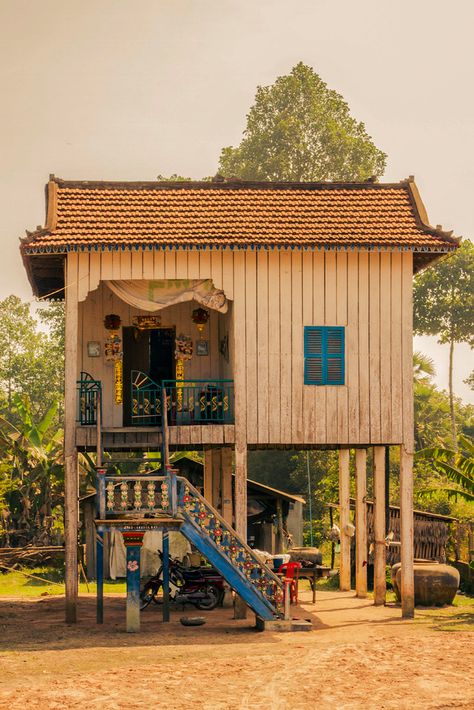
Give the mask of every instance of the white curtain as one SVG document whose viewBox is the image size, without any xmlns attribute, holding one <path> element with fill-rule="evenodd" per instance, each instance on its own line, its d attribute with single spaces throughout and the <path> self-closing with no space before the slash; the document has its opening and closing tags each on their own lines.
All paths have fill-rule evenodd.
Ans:
<svg viewBox="0 0 474 710">
<path fill-rule="evenodd" d="M 140 572 L 142 577 L 146 577 L 151 576 L 156 573 L 160 565 L 158 553 L 158 549 L 162 550 L 162 532 L 158 530 L 156 531 L 149 531 L 145 533 L 140 555 Z M 109 552 L 110 578 L 114 580 L 121 578 L 126 577 L 126 551 L 121 532 L 113 528 L 110 533 L 110 548 Z M 191 546 L 184 536 L 180 533 L 176 531 L 169 531 L 170 556 L 181 559 L 191 551 Z"/>
<path fill-rule="evenodd" d="M 141 310 L 154 312 L 178 303 L 194 300 L 204 307 L 223 313 L 227 313 L 228 305 L 224 291 L 215 288 L 211 279 L 197 280 L 184 279 L 182 280 L 159 280 L 107 281 L 109 288 L 124 302 Z"/>
</svg>

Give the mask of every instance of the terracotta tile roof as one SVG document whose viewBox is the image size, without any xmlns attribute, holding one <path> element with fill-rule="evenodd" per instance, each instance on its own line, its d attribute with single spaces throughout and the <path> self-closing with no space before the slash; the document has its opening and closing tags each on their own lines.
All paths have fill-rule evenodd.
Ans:
<svg viewBox="0 0 474 710">
<path fill-rule="evenodd" d="M 31 234 L 22 244 L 23 254 L 43 252 L 64 252 L 71 249 L 210 246 L 215 247 L 281 246 L 286 247 L 399 247 L 438 253 L 455 249 L 457 242 L 448 234 L 422 223 L 424 208 L 417 200 L 417 190 L 411 180 L 395 184 L 359 183 L 340 184 L 336 183 L 137 183 L 71 182 L 52 178 L 48 185 L 48 215 L 46 227 Z"/>
</svg>

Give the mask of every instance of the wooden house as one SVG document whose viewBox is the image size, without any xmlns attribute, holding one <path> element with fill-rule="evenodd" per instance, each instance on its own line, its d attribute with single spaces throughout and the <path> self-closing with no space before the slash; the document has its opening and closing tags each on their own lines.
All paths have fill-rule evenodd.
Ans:
<svg viewBox="0 0 474 710">
<path fill-rule="evenodd" d="M 157 450 L 165 438 L 168 449 L 206 449 L 207 492 L 220 485 L 221 519 L 235 522 L 237 536 L 246 543 L 247 450 L 251 448 L 330 448 L 340 450 L 341 589 L 350 589 L 349 458 L 354 449 L 357 473 L 356 543 L 357 595 L 365 596 L 366 523 L 366 457 L 369 446 L 374 452 L 376 603 L 383 603 L 385 571 L 384 471 L 388 446 L 400 446 L 402 598 L 403 616 L 413 615 L 413 524 L 412 501 L 413 412 L 412 377 L 412 275 L 455 249 L 458 243 L 450 234 L 430 226 L 413 177 L 396 184 L 360 183 L 257 183 L 236 181 L 123 183 L 66 181 L 51 177 L 46 189 L 47 213 L 45 226 L 27 235 L 20 248 L 35 296 L 66 299 L 65 453 L 66 476 L 67 616 L 75 619 L 77 514 L 77 451 L 98 449 L 100 463 L 102 451 Z M 235 501 L 232 497 L 231 473 L 235 468 Z"/>
</svg>

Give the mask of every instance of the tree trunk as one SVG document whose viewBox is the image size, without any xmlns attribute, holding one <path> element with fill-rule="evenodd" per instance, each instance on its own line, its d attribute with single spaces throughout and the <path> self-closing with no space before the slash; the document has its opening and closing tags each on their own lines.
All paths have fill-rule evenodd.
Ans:
<svg viewBox="0 0 474 710">
<path fill-rule="evenodd" d="M 449 395 L 450 409 L 451 425 L 452 441 L 454 450 L 457 450 L 457 436 L 455 416 L 454 403 L 453 380 L 453 367 L 454 345 L 454 341 L 451 337 L 450 343 L 449 360 Z"/>
</svg>

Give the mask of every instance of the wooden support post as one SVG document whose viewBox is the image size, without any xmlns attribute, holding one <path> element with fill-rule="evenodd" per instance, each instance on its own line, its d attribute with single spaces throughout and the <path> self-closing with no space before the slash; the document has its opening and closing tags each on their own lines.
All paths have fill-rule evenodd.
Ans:
<svg viewBox="0 0 474 710">
<path fill-rule="evenodd" d="M 104 566 L 103 562 L 104 552 L 104 538 L 102 532 L 96 531 L 96 608 L 96 621 L 99 625 L 103 623 L 104 615 L 103 593 L 104 575 Z"/>
<path fill-rule="evenodd" d="M 207 448 L 204 452 L 203 493 L 204 496 L 207 501 L 212 504 L 212 497 L 213 493 L 212 482 L 212 472 L 213 474 L 212 465 L 212 450 Z"/>
<path fill-rule="evenodd" d="M 75 439 L 76 421 L 76 391 L 78 340 L 78 296 L 77 273 L 77 254 L 68 254 L 65 279 L 66 283 L 65 298 L 66 302 L 65 323 L 65 400 L 64 431 L 64 458 L 65 464 L 64 471 L 65 479 L 64 483 L 65 533 L 65 582 L 66 592 L 65 613 L 66 623 L 75 623 L 77 619 L 78 579 L 78 557 L 77 553 L 78 537 L 78 477 L 77 452 Z"/>
<path fill-rule="evenodd" d="M 277 529 L 276 550 L 276 554 L 284 552 L 284 543 L 283 520 L 283 515 L 282 502 L 281 498 L 277 498 L 276 504 L 277 518 Z"/>
<path fill-rule="evenodd" d="M 245 543 L 247 536 L 247 448 L 245 444 L 239 447 L 236 444 L 235 451 L 235 525 L 237 533 L 242 537 Z"/>
<path fill-rule="evenodd" d="M 349 591 L 351 588 L 351 537 L 348 533 L 348 527 L 350 523 L 350 488 L 349 449 L 345 448 L 339 450 L 339 487 L 340 533 L 340 591 Z"/>
<path fill-rule="evenodd" d="M 214 449 L 211 451 L 212 467 L 212 504 L 215 509 L 221 512 L 221 449 Z"/>
<path fill-rule="evenodd" d="M 162 537 L 163 570 L 163 622 L 170 622 L 170 587 L 169 564 L 169 530 L 163 530 Z"/>
<path fill-rule="evenodd" d="M 414 572 L 413 563 L 414 551 L 413 528 L 413 454 L 407 452 L 403 444 L 400 448 L 400 511 L 401 563 L 401 584 L 402 618 L 414 618 Z"/>
<path fill-rule="evenodd" d="M 368 556 L 367 552 L 367 505 L 366 501 L 367 489 L 367 477 L 366 473 L 367 449 L 356 449 L 355 453 L 356 473 L 356 503 L 355 516 L 356 538 L 356 596 L 360 598 L 367 598 L 367 560 Z"/>
<path fill-rule="evenodd" d="M 232 481 L 232 460 L 233 462 L 232 449 L 229 447 L 223 447 L 221 450 L 221 500 L 222 507 L 221 514 L 225 521 L 231 526 L 233 526 L 233 504 Z M 231 608 L 233 604 L 232 592 L 230 587 L 226 582 L 223 603 L 223 607 L 227 608 Z"/>
<path fill-rule="evenodd" d="M 221 451 L 222 473 L 221 493 L 222 501 L 222 516 L 232 527 L 233 521 L 232 481 L 232 449 L 229 447 L 224 447 Z"/>
<path fill-rule="evenodd" d="M 140 532 L 128 531 L 123 533 L 123 536 L 126 549 L 126 570 L 127 590 L 126 613 L 126 631 L 133 633 L 140 631 L 140 549 L 142 544 L 144 533 Z"/>
<path fill-rule="evenodd" d="M 236 531 L 246 543 L 247 540 L 247 448 L 246 443 L 236 443 L 235 448 L 235 527 Z M 247 615 L 247 608 L 245 603 L 240 597 L 236 596 L 234 610 L 234 619 L 245 619 Z"/>
<path fill-rule="evenodd" d="M 375 549 L 374 556 L 374 605 L 385 605 L 386 595 L 386 548 L 385 539 L 386 535 L 385 508 L 385 447 L 379 446 L 373 447 L 374 461 L 374 472 L 373 477 L 374 483 L 373 487 L 374 491 L 374 545 Z"/>
</svg>

